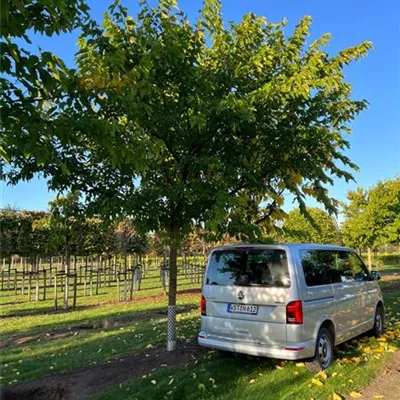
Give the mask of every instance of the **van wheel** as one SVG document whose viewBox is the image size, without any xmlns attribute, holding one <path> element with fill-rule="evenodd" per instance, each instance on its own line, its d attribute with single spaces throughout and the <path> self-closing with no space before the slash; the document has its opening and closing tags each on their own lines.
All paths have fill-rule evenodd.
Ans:
<svg viewBox="0 0 400 400">
<path fill-rule="evenodd" d="M 333 347 L 334 349 L 332 333 L 326 328 L 322 327 L 319 332 L 317 338 L 315 355 L 313 359 L 307 362 L 306 361 L 306 366 L 309 371 L 313 373 L 317 373 L 327 368 L 332 364 L 333 360 Z"/>
<path fill-rule="evenodd" d="M 374 325 L 371 331 L 371 334 L 377 338 L 381 336 L 384 330 L 384 313 L 382 307 L 378 306 L 376 310 L 375 316 L 374 319 Z"/>
</svg>

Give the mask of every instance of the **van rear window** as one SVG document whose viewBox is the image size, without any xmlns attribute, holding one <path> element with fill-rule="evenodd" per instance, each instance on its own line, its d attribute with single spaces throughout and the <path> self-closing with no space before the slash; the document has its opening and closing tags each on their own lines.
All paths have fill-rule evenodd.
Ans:
<svg viewBox="0 0 400 400">
<path fill-rule="evenodd" d="M 206 284 L 211 285 L 230 286 L 228 285 L 247 286 L 284 287 L 290 287 L 290 280 L 286 252 L 279 249 L 240 249 L 218 250 L 213 252 L 207 269 Z"/>
</svg>

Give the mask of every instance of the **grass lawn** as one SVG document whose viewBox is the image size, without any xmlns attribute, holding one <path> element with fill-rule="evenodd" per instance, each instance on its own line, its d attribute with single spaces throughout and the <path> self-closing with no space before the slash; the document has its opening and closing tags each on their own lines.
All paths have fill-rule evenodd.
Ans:
<svg viewBox="0 0 400 400">
<path fill-rule="evenodd" d="M 3 292 L 1 298 L 1 339 L 3 346 L 0 350 L 1 370 L 0 383 L 13 386 L 25 381 L 49 375 L 68 371 L 128 355 L 137 354 L 166 341 L 166 314 L 167 298 L 155 287 L 159 278 L 155 275 L 148 280 L 132 302 L 116 303 L 116 288 L 102 288 L 101 295 L 79 298 L 77 310 L 52 312 L 52 301 L 26 303 L 26 297 Z M 330 398 L 335 393 L 343 396 L 359 390 L 367 384 L 381 367 L 388 362 L 400 346 L 400 273 L 400 267 L 387 267 L 390 278 L 384 275 L 381 282 L 384 293 L 388 329 L 381 341 L 365 336 L 339 347 L 336 352 L 336 362 L 326 371 L 327 376 L 315 377 L 308 372 L 302 363 L 291 362 L 227 354 L 211 351 L 204 357 L 185 365 L 161 368 L 137 380 L 127 382 L 96 395 L 96 399 L 237 399 L 269 399 Z M 192 340 L 199 330 L 199 294 L 189 292 L 198 285 L 183 281 L 180 287 L 188 292 L 179 296 L 178 337 L 181 341 Z M 102 322 L 109 321 L 108 325 Z"/>
<path fill-rule="evenodd" d="M 16 295 L 12 292 L 3 292 L 0 297 L 1 313 L 0 333 L 3 346 L 0 350 L 0 361 L 1 365 L 0 382 L 10 385 L 47 375 L 71 370 L 75 368 L 103 362 L 121 355 L 132 354 L 143 350 L 149 345 L 155 346 L 166 341 L 166 315 L 167 297 L 162 293 L 158 271 L 151 271 L 143 281 L 140 291 L 135 292 L 133 302 L 116 302 L 117 293 L 115 285 L 111 287 L 102 287 L 98 296 L 78 297 L 77 309 L 53 311 L 53 299 L 37 302 L 27 302 L 27 296 Z M 180 276 L 179 282 L 178 309 L 180 322 L 177 335 L 183 340 L 198 331 L 198 310 L 199 302 L 198 283 L 191 283 L 189 279 Z M 108 325 L 103 323 L 109 321 Z"/>
<path fill-rule="evenodd" d="M 336 352 L 336 361 L 326 372 L 327 376 L 314 376 L 307 371 L 302 362 L 288 362 L 261 358 L 249 357 L 242 355 L 234 356 L 213 351 L 204 358 L 186 366 L 162 369 L 137 381 L 129 382 L 95 396 L 96 400 L 111 399 L 199 399 L 312 399 L 322 399 L 333 398 L 334 393 L 340 396 L 356 393 L 368 383 L 385 363 L 389 362 L 394 352 L 400 348 L 400 317 L 399 292 L 385 296 L 388 322 L 388 330 L 384 337 L 379 340 L 365 336 L 339 347 Z"/>
</svg>

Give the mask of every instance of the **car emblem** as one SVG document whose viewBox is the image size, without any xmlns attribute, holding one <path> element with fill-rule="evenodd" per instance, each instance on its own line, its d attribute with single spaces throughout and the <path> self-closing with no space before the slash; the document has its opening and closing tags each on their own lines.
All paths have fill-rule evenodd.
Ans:
<svg viewBox="0 0 400 400">
<path fill-rule="evenodd" d="M 244 298 L 244 293 L 241 291 L 240 290 L 237 294 L 238 299 L 241 300 Z"/>
</svg>

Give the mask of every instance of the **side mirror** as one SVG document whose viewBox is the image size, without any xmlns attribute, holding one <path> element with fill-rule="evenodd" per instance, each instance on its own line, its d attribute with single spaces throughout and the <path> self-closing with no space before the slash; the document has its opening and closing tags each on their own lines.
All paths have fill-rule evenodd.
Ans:
<svg viewBox="0 0 400 400">
<path fill-rule="evenodd" d="M 381 276 L 379 272 L 377 271 L 371 271 L 370 275 L 373 280 L 380 280 L 381 278 Z"/>
</svg>

